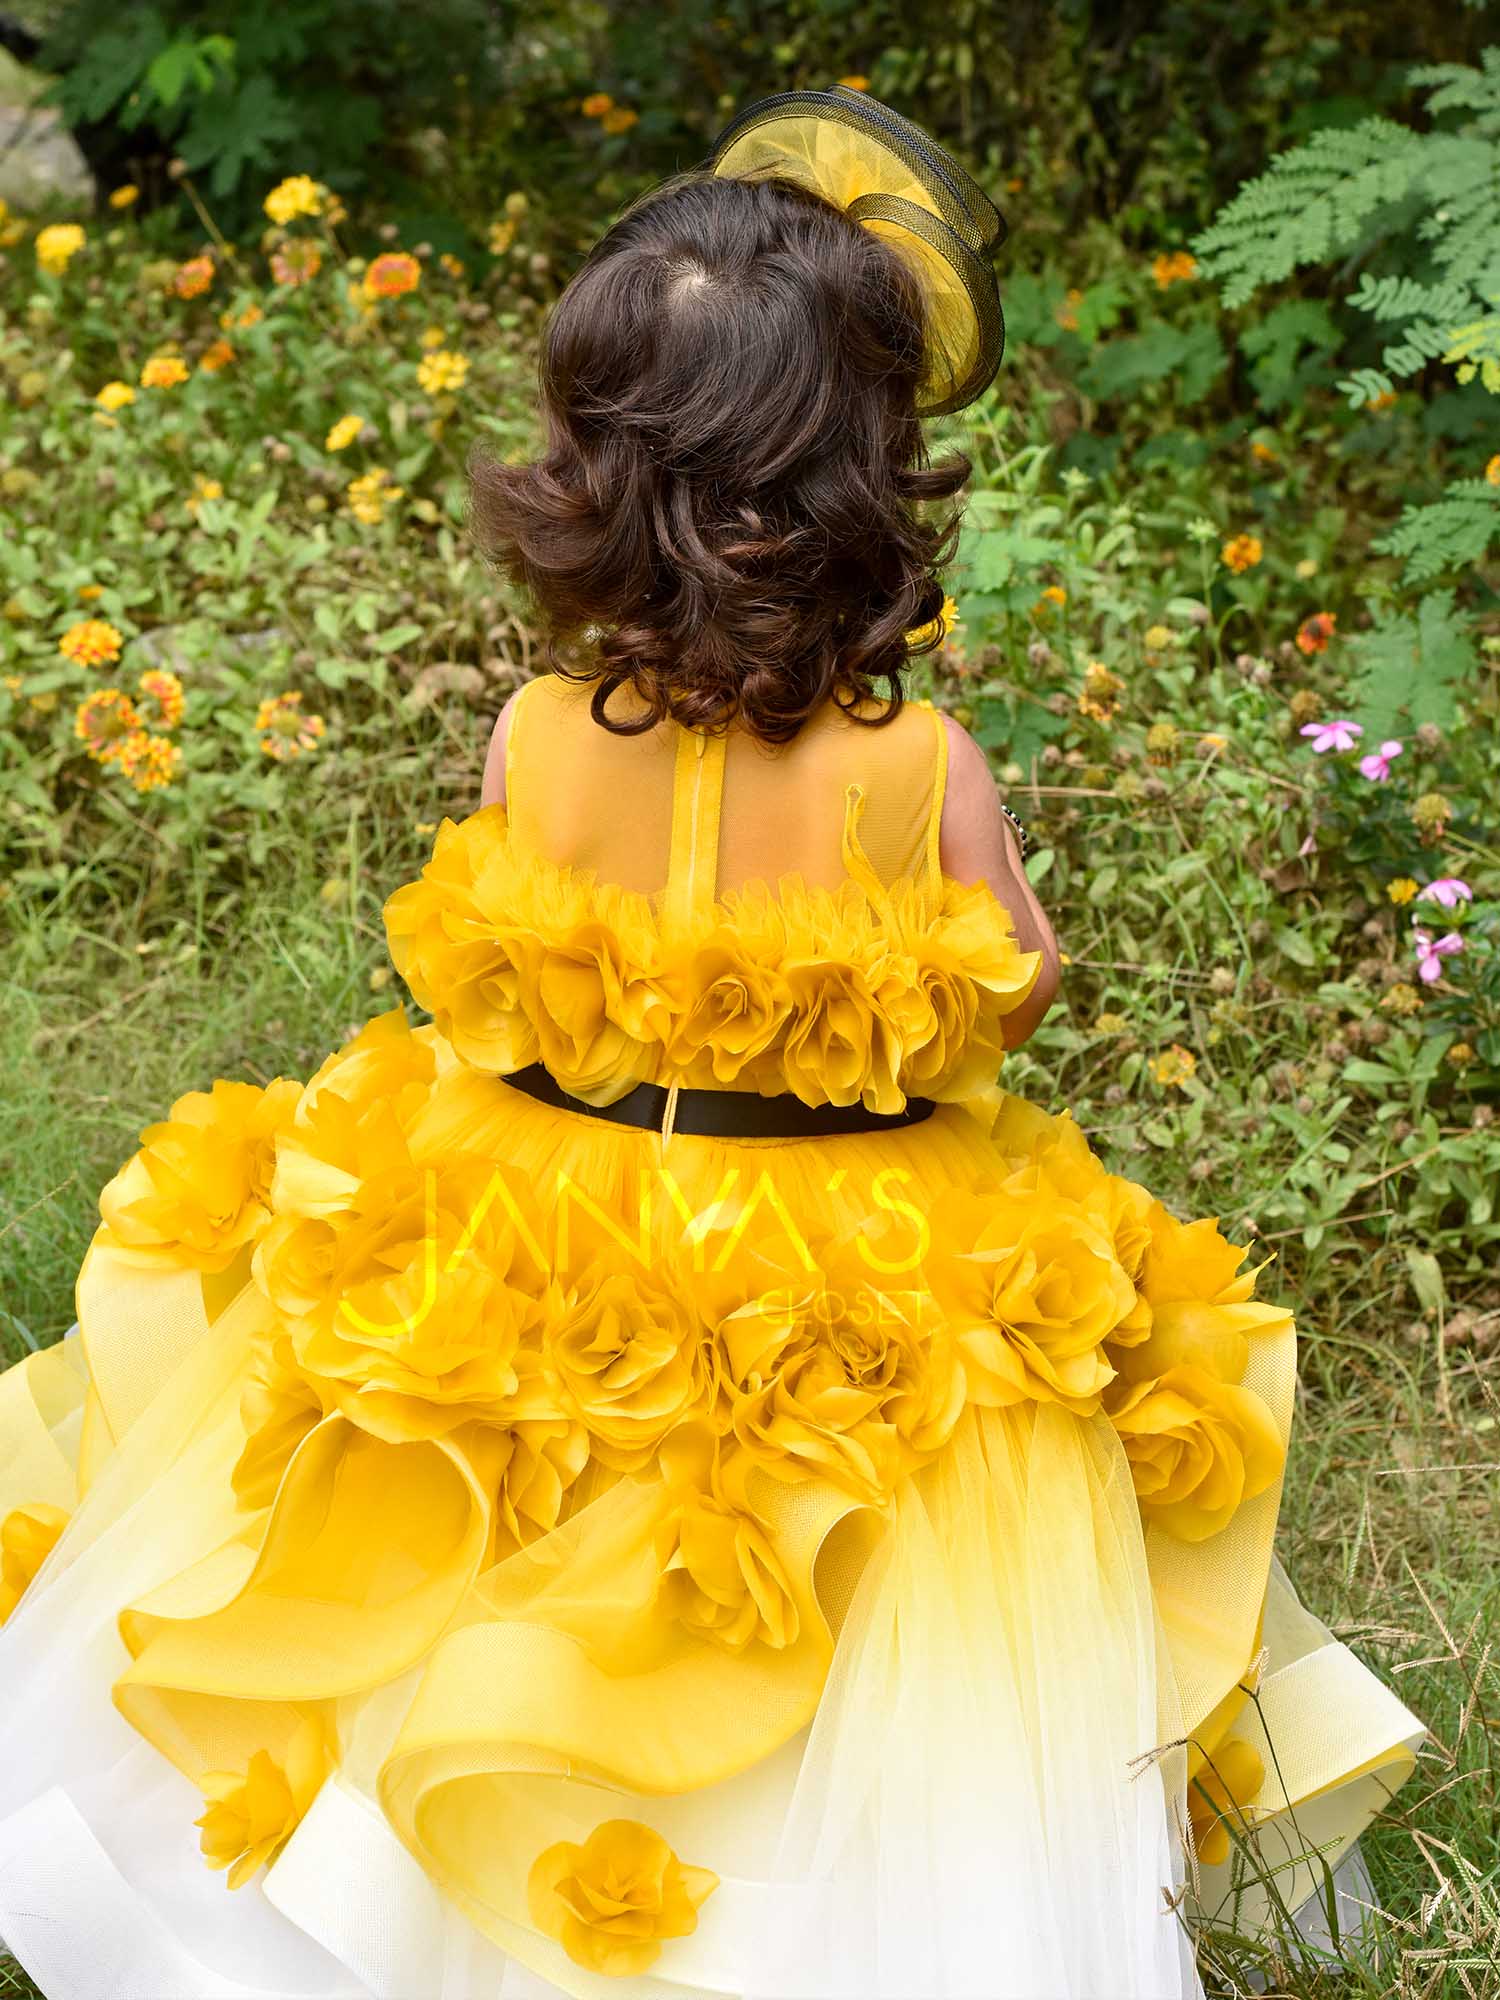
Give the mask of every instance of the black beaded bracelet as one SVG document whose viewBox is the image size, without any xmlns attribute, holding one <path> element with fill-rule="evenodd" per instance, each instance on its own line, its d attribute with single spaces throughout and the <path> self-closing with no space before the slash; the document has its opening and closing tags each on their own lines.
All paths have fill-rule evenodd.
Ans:
<svg viewBox="0 0 1500 2000">
<path fill-rule="evenodd" d="M 1001 800 L 1000 809 L 1015 831 L 1019 842 L 1021 858 L 1024 863 L 1029 847 L 1029 837 L 1025 826 L 1013 810 Z"/>
</svg>

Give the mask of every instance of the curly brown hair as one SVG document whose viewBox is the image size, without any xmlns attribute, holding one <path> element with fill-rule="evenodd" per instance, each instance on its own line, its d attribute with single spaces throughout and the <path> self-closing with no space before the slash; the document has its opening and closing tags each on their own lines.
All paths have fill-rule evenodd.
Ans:
<svg viewBox="0 0 1500 2000">
<path fill-rule="evenodd" d="M 733 179 L 697 172 L 672 179 L 629 208 L 593 249 L 554 307 L 544 337 L 540 374 L 547 449 L 534 463 L 513 465 L 479 454 L 472 465 L 474 527 L 481 544 L 507 575 L 530 592 L 547 624 L 554 668 L 596 684 L 591 711 L 603 726 L 631 734 L 668 719 L 713 730 L 737 721 L 767 742 L 786 742 L 829 699 L 878 723 L 900 710 L 908 629 L 936 620 L 944 598 L 938 577 L 959 532 L 957 510 L 929 519 L 918 503 L 952 499 L 971 470 L 961 455 L 930 464 L 915 411 L 925 339 L 921 286 L 897 253 L 818 194 L 785 178 Z M 628 683 L 646 705 L 627 722 L 606 715 L 609 696 Z"/>
</svg>

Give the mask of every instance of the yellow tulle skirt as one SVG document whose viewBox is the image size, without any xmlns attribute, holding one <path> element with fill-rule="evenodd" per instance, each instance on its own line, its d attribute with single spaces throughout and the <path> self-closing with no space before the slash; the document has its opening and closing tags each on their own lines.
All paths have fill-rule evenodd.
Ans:
<svg viewBox="0 0 1500 2000">
<path fill-rule="evenodd" d="M 375 1025 L 297 1100 L 254 1221 L 161 1220 L 128 1176 L 79 1277 L 79 1332 L 0 1378 L 0 1517 L 9 1613 L 0 1632 L 0 1934 L 48 1995 L 735 1996 L 765 2000 L 1195 1995 L 1189 1918 L 1232 1899 L 1241 1926 L 1258 1916 L 1252 1855 L 1273 1857 L 1276 1899 L 1291 1908 L 1317 1887 L 1410 1768 L 1421 1726 L 1299 1602 L 1271 1556 L 1284 1447 L 1295 1381 L 1292 1322 L 1233 1286 L 1186 1225 L 1163 1223 L 1137 1259 L 1142 1305 L 1102 1395 L 1066 1344 L 997 1348 L 964 1289 L 1000 1259 L 975 1219 L 975 1195 L 1026 1208 L 1023 1279 L 1042 1328 L 1088 1313 L 1104 1237 L 1127 1267 L 1141 1192 L 1104 1174 L 1069 1123 L 1005 1098 L 899 1130 L 813 1140 L 723 1141 L 639 1131 L 545 1106 L 456 1062 L 439 1037 Z M 853 1283 L 853 1256 L 898 1326 L 864 1330 L 835 1384 L 813 1362 L 752 1395 L 770 1295 L 798 1302 Z M 575 1414 L 559 1419 L 505 1328 L 522 1268 L 575 1333 L 556 1361 Z M 1207 1417 L 1146 1415 L 1190 1344 L 1238 1369 Z M 363 1231 L 352 1324 L 335 1337 L 315 1306 L 344 1231 Z M 683 1296 L 721 1334 L 715 1363 L 673 1333 Z M 267 1107 L 221 1103 L 248 1158 Z M 842 1382 L 879 1380 L 880 1421 L 855 1413 Z M 433 1269 L 407 1255 L 414 1230 L 445 1249 Z M 979 1228 L 947 1283 L 938 1251 Z M 393 1296 L 422 1336 L 387 1337 Z M 208 1165 L 172 1197 L 192 1210 Z"/>
</svg>

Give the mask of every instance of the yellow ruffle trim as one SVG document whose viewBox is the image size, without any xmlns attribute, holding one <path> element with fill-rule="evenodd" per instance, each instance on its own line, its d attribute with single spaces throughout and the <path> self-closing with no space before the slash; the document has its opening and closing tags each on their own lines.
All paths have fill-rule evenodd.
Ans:
<svg viewBox="0 0 1500 2000">
<path fill-rule="evenodd" d="M 1003 1059 L 1002 1021 L 1029 994 L 1041 960 L 1018 949 L 1009 916 L 987 887 L 943 882 L 939 891 L 906 881 L 875 895 L 852 879 L 833 892 L 791 876 L 728 894 L 681 928 L 665 921 L 661 901 L 514 851 L 503 806 L 491 806 L 460 823 L 444 822 L 422 877 L 394 893 L 384 909 L 391 952 L 398 971 L 466 1063 L 501 1074 L 540 1060 L 567 1090 L 591 1103 L 609 1103 L 642 1081 L 670 1080 L 693 1087 L 790 1092 L 806 1104 L 862 1105 L 881 1114 L 900 1110 L 909 1095 L 961 1101 L 993 1082 Z"/>
</svg>

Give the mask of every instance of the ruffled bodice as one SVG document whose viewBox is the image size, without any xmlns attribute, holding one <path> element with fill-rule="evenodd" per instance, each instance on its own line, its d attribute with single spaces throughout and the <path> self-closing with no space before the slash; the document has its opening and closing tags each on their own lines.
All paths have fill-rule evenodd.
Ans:
<svg viewBox="0 0 1500 2000">
<path fill-rule="evenodd" d="M 985 885 L 963 886 L 942 875 L 936 852 L 947 742 L 935 711 L 918 707 L 902 717 L 902 735 L 848 724 L 815 768 L 825 825 L 836 802 L 838 856 L 818 881 L 805 872 L 753 875 L 758 843 L 775 855 L 775 818 L 725 842 L 727 742 L 679 730 L 671 743 L 670 829 L 644 825 L 661 799 L 659 778 L 634 738 L 619 739 L 620 783 L 586 769 L 525 774 L 553 806 L 545 820 L 521 799 L 442 826 L 430 865 L 387 903 L 386 920 L 395 967 L 467 1064 L 501 1074 L 540 1060 L 572 1094 L 604 1105 L 642 1081 L 793 1095 L 808 1105 L 861 1103 L 877 1113 L 900 1111 L 909 1096 L 959 1101 L 992 1084 L 1003 1060 L 1003 1020 L 1029 993 L 1040 960 L 1019 950 L 1009 915 Z M 665 878 L 654 892 L 632 887 L 545 850 L 543 827 L 559 825 L 555 801 L 572 784 L 574 817 L 617 828 L 639 875 L 640 848 L 654 844 L 665 856 Z M 871 814 L 890 853 L 890 821 L 919 830 L 920 843 L 896 880 L 886 880 L 860 835 Z M 740 883 L 721 892 L 721 850 L 734 846 Z M 548 706 L 579 703 L 578 691 L 534 683 Z M 890 811 L 880 780 L 915 796 Z M 879 736 L 875 773 L 864 771 L 865 741 Z M 909 752 L 906 768 L 892 767 L 892 748 Z"/>
</svg>

